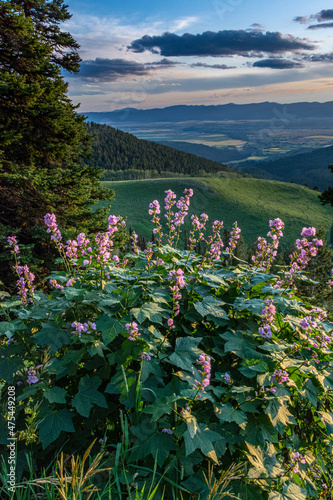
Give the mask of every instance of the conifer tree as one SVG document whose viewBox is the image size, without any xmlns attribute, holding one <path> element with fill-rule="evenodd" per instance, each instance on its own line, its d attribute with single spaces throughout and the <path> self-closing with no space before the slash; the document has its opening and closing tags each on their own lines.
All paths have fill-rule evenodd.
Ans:
<svg viewBox="0 0 333 500">
<path fill-rule="evenodd" d="M 47 263 L 50 248 L 43 240 L 43 215 L 54 211 L 61 226 L 70 237 L 80 230 L 87 233 L 104 228 L 107 206 L 92 213 L 91 206 L 101 199 L 110 200 L 114 192 L 101 189 L 99 181 L 101 172 L 87 163 L 90 151 L 90 141 L 84 121 L 66 94 L 68 86 L 61 75 L 61 69 L 77 74 L 79 67 L 78 45 L 69 33 L 61 31 L 60 24 L 71 17 L 63 0 L 0 0 L 0 218 L 0 239 L 3 244 L 7 235 L 18 234 L 20 243 L 30 248 L 37 261 Z M 0 280 L 9 273 L 2 264 L 3 271 Z"/>
</svg>

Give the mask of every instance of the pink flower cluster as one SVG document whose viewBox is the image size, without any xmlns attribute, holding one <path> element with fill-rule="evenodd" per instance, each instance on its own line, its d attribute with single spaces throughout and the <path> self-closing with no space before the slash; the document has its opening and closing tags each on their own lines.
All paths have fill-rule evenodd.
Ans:
<svg viewBox="0 0 333 500">
<path fill-rule="evenodd" d="M 7 241 L 10 247 L 14 247 L 13 248 L 10 252 L 12 254 L 18 256 L 20 252 L 19 247 L 17 243 L 16 237 L 15 236 L 7 237 Z"/>
<path fill-rule="evenodd" d="M 298 463 L 306 464 L 306 460 L 304 456 L 300 453 L 299 452 L 295 452 L 289 465 L 292 469 L 294 473 L 299 473 Z"/>
<path fill-rule="evenodd" d="M 290 256 L 291 261 L 289 273 L 292 277 L 297 271 L 303 270 L 307 265 L 311 259 L 311 258 L 317 256 L 318 248 L 323 245 L 323 241 L 316 238 L 309 240 L 308 238 L 314 237 L 316 234 L 316 230 L 314 227 L 304 228 L 301 233 L 302 239 L 296 239 L 296 249 Z"/>
<path fill-rule="evenodd" d="M 29 385 L 37 383 L 39 380 L 36 375 L 36 372 L 32 365 L 30 366 L 28 370 L 28 375 L 27 382 Z"/>
<path fill-rule="evenodd" d="M 91 246 L 89 246 L 90 240 L 86 237 L 85 233 L 80 233 L 77 238 L 77 240 L 68 240 L 65 252 L 66 256 L 71 260 L 75 260 L 88 254 L 92 252 Z"/>
<path fill-rule="evenodd" d="M 173 223 L 174 223 L 174 226 L 178 226 L 184 224 L 184 220 L 187 214 L 190 203 L 190 199 L 193 195 L 193 190 L 191 189 L 185 189 L 184 192 L 185 196 L 180 198 L 176 204 L 176 205 L 180 212 L 176 212 L 175 215 Z"/>
<path fill-rule="evenodd" d="M 221 237 L 220 232 L 223 227 L 223 221 L 215 220 L 212 225 L 212 230 L 213 234 L 209 236 L 208 240 L 205 240 L 209 248 L 208 256 L 205 255 L 203 259 L 203 264 L 206 263 L 210 264 L 214 261 L 220 259 L 221 255 L 221 250 L 224 246 L 223 241 Z"/>
<path fill-rule="evenodd" d="M 274 381 L 280 384 L 281 384 L 288 381 L 289 379 L 289 377 L 287 371 L 283 371 L 282 369 L 278 369 L 280 370 L 275 370 L 271 378 L 271 383 L 275 382 Z"/>
<path fill-rule="evenodd" d="M 277 254 L 277 250 L 279 246 L 279 241 L 283 234 L 284 224 L 282 220 L 277 218 L 269 221 L 270 230 L 266 235 L 271 238 L 273 242 L 268 243 L 266 239 L 261 237 L 258 238 L 257 252 L 252 258 L 253 263 L 259 267 L 262 267 L 269 271 L 275 258 Z"/>
<path fill-rule="evenodd" d="M 130 334 L 128 338 L 130 341 L 134 341 L 139 339 L 137 338 L 141 335 L 138 331 L 138 327 L 137 323 L 133 321 L 134 322 L 128 323 L 125 325 L 127 332 L 128 333 Z"/>
<path fill-rule="evenodd" d="M 264 322 L 267 323 L 273 323 L 275 318 L 276 308 L 273 303 L 273 299 L 272 298 L 268 298 L 265 302 L 266 305 L 262 311 L 262 317 Z"/>
<path fill-rule="evenodd" d="M 47 233 L 50 233 L 51 235 L 50 239 L 56 242 L 60 242 L 62 238 L 61 233 L 58 227 L 55 214 L 53 213 L 49 214 L 49 213 L 44 216 L 44 220 L 45 224 L 47 227 Z"/>
<path fill-rule="evenodd" d="M 179 301 L 181 297 L 180 289 L 185 287 L 186 284 L 184 278 L 184 271 L 180 268 L 175 271 L 176 270 L 171 270 L 169 273 L 168 281 L 172 282 L 169 288 L 172 292 L 174 314 L 175 316 L 179 314 L 180 306 Z"/>
<path fill-rule="evenodd" d="M 58 283 L 55 279 L 50 279 L 49 282 L 52 287 L 56 289 L 64 289 L 64 286 L 63 286 L 59 284 Z"/>
<path fill-rule="evenodd" d="M 259 327 L 258 331 L 261 337 L 265 339 L 269 339 L 272 335 L 271 330 L 271 326 L 267 324 L 264 324 L 263 327 Z"/>
<path fill-rule="evenodd" d="M 164 428 L 161 432 L 171 435 L 173 434 L 173 433 L 172 429 Z"/>
<path fill-rule="evenodd" d="M 142 352 L 139 354 L 139 358 L 143 360 L 144 359 L 149 360 L 147 361 L 151 360 L 151 355 L 152 357 L 151 353 L 148 353 Z"/>
<path fill-rule="evenodd" d="M 195 380 L 196 385 L 194 385 L 194 387 L 200 390 L 202 390 L 210 384 L 211 372 L 211 358 L 207 355 L 203 353 L 202 353 L 196 361 L 196 362 L 202 366 L 202 370 L 198 370 L 200 371 L 198 372 L 202 374 L 202 379 L 199 383 L 199 381 Z"/>
<path fill-rule="evenodd" d="M 277 387 L 266 387 L 262 386 L 259 388 L 259 392 L 257 391 L 255 391 L 255 396 L 261 396 L 266 395 L 264 394 L 271 392 L 269 393 L 275 394 L 277 389 Z"/>
<path fill-rule="evenodd" d="M 149 247 L 143 251 L 146 257 L 147 261 L 147 266 L 145 267 L 148 271 L 153 265 L 152 260 L 154 253 L 151 247 Z"/>
<path fill-rule="evenodd" d="M 263 326 L 258 329 L 258 331 L 261 337 L 265 339 L 269 339 L 272 335 L 271 328 L 274 324 L 276 309 L 273 303 L 273 298 L 269 298 L 265 300 L 265 306 L 262 310 L 262 314 Z"/>
<path fill-rule="evenodd" d="M 195 215 L 191 215 L 192 225 L 192 229 L 189 236 L 190 250 L 192 251 L 195 249 L 196 245 L 200 240 L 204 240 L 204 232 L 206 229 L 205 225 L 208 221 L 209 218 L 207 214 L 203 213 L 200 215 L 200 219 Z M 198 232 L 198 236 L 199 237 L 195 238 L 195 233 Z"/>
<path fill-rule="evenodd" d="M 153 229 L 153 233 L 158 235 L 157 242 L 158 240 L 158 246 L 160 246 L 162 237 L 163 235 L 162 229 L 162 225 L 160 223 L 160 216 L 159 218 L 160 210 L 160 205 L 158 201 L 159 200 L 154 200 L 153 202 L 149 204 L 149 208 L 148 213 L 154 217 L 150 220 L 155 224 L 155 228 Z"/>
<path fill-rule="evenodd" d="M 140 251 L 138 247 L 138 235 L 133 231 L 130 240 L 131 238 L 132 248 L 134 253 L 138 255 Z"/>
<path fill-rule="evenodd" d="M 310 351 L 312 350 L 311 354 L 316 363 L 318 363 L 317 356 L 318 358 L 318 353 L 312 348 L 327 348 L 331 349 L 331 345 L 330 345 L 333 341 L 333 334 L 328 335 L 323 327 L 320 323 L 326 318 L 327 312 L 320 308 L 315 308 L 310 311 L 311 314 L 307 315 L 300 321 L 299 325 L 303 331 L 307 336 L 307 343 L 308 345 L 304 347 Z"/>
<path fill-rule="evenodd" d="M 71 326 L 76 329 L 70 333 L 75 334 L 79 333 L 78 334 L 78 337 L 81 337 L 83 331 L 83 333 L 85 333 L 89 334 L 95 331 L 96 331 L 96 324 L 92 322 L 88 321 L 87 323 L 83 323 L 83 324 L 77 321 L 74 321 L 71 325 Z"/>
<path fill-rule="evenodd" d="M 232 231 L 230 233 L 229 243 L 225 250 L 228 253 L 232 253 L 235 249 L 237 245 L 237 243 L 240 237 L 241 230 L 238 226 L 237 220 L 236 222 L 235 220 Z"/>
<path fill-rule="evenodd" d="M 20 266 L 20 256 L 19 258 L 20 251 L 15 236 L 7 237 L 8 245 L 13 248 L 11 251 L 15 258 L 15 265 L 13 266 L 19 278 L 16 283 L 18 290 L 18 295 L 20 296 L 22 305 L 26 305 L 28 301 L 33 302 L 34 298 L 34 294 L 35 288 L 33 284 L 34 278 L 35 280 L 35 275 L 30 271 L 27 265 Z"/>
</svg>

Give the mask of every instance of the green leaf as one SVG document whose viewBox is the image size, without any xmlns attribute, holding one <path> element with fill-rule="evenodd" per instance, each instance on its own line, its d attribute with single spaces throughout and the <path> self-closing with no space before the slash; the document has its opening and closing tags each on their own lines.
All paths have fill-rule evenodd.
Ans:
<svg viewBox="0 0 333 500">
<path fill-rule="evenodd" d="M 216 318 L 226 319 L 227 320 L 229 319 L 228 315 L 225 310 L 220 307 L 226 303 L 222 301 L 209 296 L 204 298 L 202 302 L 198 302 L 194 303 L 194 307 L 201 316 L 206 317 L 206 315 L 208 320 Z"/>
<path fill-rule="evenodd" d="M 284 344 L 276 344 L 272 342 L 268 342 L 266 341 L 265 343 L 259 346 L 258 347 L 263 350 L 267 351 L 271 353 L 278 353 L 286 351 L 288 348 L 292 347 L 292 344 L 288 344 L 284 342 L 282 343 Z"/>
<path fill-rule="evenodd" d="M 12 383 L 16 372 L 23 369 L 25 364 L 23 362 L 20 358 L 13 356 L 11 357 L 0 358 L 0 380 L 4 380 L 5 382 Z"/>
<path fill-rule="evenodd" d="M 66 397 L 65 397 L 67 393 L 66 389 L 58 387 L 53 387 L 46 390 L 45 389 L 44 395 L 47 400 L 51 403 L 66 403 Z"/>
<path fill-rule="evenodd" d="M 32 396 L 37 393 L 40 388 L 38 385 L 34 384 L 35 385 L 30 385 L 24 388 L 22 394 L 17 398 L 17 402 L 20 402 L 31 397 Z"/>
<path fill-rule="evenodd" d="M 303 389 L 300 393 L 301 397 L 306 400 L 309 400 L 312 405 L 316 407 L 317 407 L 317 397 L 320 393 L 320 392 L 314 385 L 310 379 L 308 379 L 303 385 Z"/>
<path fill-rule="evenodd" d="M 261 447 L 252 445 L 246 442 L 247 448 L 248 446 L 249 453 L 246 452 L 248 458 L 253 467 L 254 468 L 250 469 L 248 475 L 251 479 L 263 477 L 267 479 L 268 478 L 276 478 L 284 471 L 278 460 L 277 461 L 274 445 L 268 443 L 265 449 Z"/>
<path fill-rule="evenodd" d="M 160 419 L 164 414 L 170 414 L 172 410 L 173 404 L 177 399 L 180 399 L 176 396 L 172 396 L 166 397 L 165 396 L 160 399 L 156 399 L 151 405 L 147 406 L 143 409 L 143 413 L 153 414 L 152 415 L 152 421 L 156 421 Z"/>
<path fill-rule="evenodd" d="M 132 425 L 130 428 L 130 432 L 135 436 L 136 440 L 132 448 L 132 452 L 130 456 L 130 462 L 144 459 L 146 456 L 150 455 L 157 460 L 157 464 L 161 467 L 170 455 L 170 452 L 177 450 L 173 436 L 162 432 L 161 429 L 157 429 L 157 426 L 148 419 L 144 419 L 139 425 Z"/>
<path fill-rule="evenodd" d="M 239 425 L 243 424 L 247 421 L 247 417 L 245 413 L 241 410 L 236 409 L 230 404 L 232 403 L 227 403 L 222 406 L 217 406 L 215 409 L 215 413 L 219 420 L 230 422 L 235 422 Z"/>
<path fill-rule="evenodd" d="M 222 277 L 217 274 L 209 273 L 203 273 L 203 278 L 208 282 L 214 286 L 215 285 L 226 285 L 226 281 Z"/>
<path fill-rule="evenodd" d="M 261 315 L 262 313 L 263 308 L 265 307 L 265 303 L 263 299 L 246 299 L 242 297 L 237 297 L 239 298 L 236 298 L 233 305 L 234 309 L 239 310 L 246 310 L 251 312 L 254 314 Z"/>
<path fill-rule="evenodd" d="M 42 443 L 44 450 L 51 443 L 56 440 L 62 431 L 71 432 L 76 432 L 72 422 L 72 413 L 67 409 L 63 409 L 57 412 L 51 411 L 46 413 L 42 420 L 38 423 L 37 427 L 39 428 L 39 436 Z"/>
<path fill-rule="evenodd" d="M 167 288 L 163 287 L 159 287 L 157 288 L 148 288 L 148 290 L 153 301 L 157 303 L 163 303 L 169 305 L 169 304 L 171 300 L 170 294 L 170 290 Z"/>
<path fill-rule="evenodd" d="M 60 328 L 48 323 L 42 323 L 42 329 L 37 333 L 33 337 L 34 343 L 43 346 L 50 346 L 50 354 L 52 355 L 64 345 L 70 344 L 71 340 L 69 333 L 65 331 Z"/>
<path fill-rule="evenodd" d="M 201 353 L 197 346 L 202 339 L 202 338 L 185 337 L 181 337 L 176 339 L 176 344 L 174 353 L 169 357 L 168 362 L 181 368 L 186 370 L 190 370 L 191 366 L 200 355 Z"/>
<path fill-rule="evenodd" d="M 81 415 L 85 417 L 89 417 L 90 411 L 94 403 L 95 404 L 106 409 L 108 406 L 106 401 L 104 395 L 97 390 L 100 385 L 102 381 L 99 377 L 94 376 L 89 379 L 89 375 L 85 375 L 79 382 L 79 390 L 72 400 L 72 404 Z"/>
<path fill-rule="evenodd" d="M 239 331 L 228 331 L 223 334 L 220 334 L 221 337 L 227 341 L 224 346 L 225 352 L 234 352 L 242 359 L 263 359 L 264 355 L 256 351 L 256 345 L 253 341 L 246 337 Z"/>
<path fill-rule="evenodd" d="M 19 319 L 16 319 L 8 323 L 7 321 L 0 322 L 0 335 L 6 335 L 8 339 L 11 339 L 17 330 L 24 330 L 26 327 L 24 323 Z"/>
<path fill-rule="evenodd" d="M 329 412 L 317 411 L 318 415 L 319 414 L 321 421 L 325 424 L 328 436 L 333 434 L 333 412 Z"/>
<path fill-rule="evenodd" d="M 259 446 L 265 447 L 266 441 L 276 443 L 278 442 L 278 431 L 273 426 L 267 415 L 263 414 L 254 415 L 248 414 L 248 421 L 245 428 L 240 432 L 246 437 L 246 441 L 255 446 L 261 445 Z"/>
<path fill-rule="evenodd" d="M 189 429 L 185 430 L 184 436 L 186 455 L 189 455 L 195 451 L 196 449 L 200 449 L 203 454 L 207 456 L 211 459 L 216 463 L 218 463 L 218 458 L 215 450 L 213 444 L 213 442 L 218 440 L 222 438 L 222 436 L 214 431 L 212 431 L 204 424 L 199 424 L 200 432 L 196 432 L 192 438 Z"/>
<path fill-rule="evenodd" d="M 271 491 L 269 495 L 268 500 L 306 500 L 306 490 L 305 490 L 299 486 L 294 483 L 292 483 L 288 485 L 284 484 L 282 493 Z"/>
<path fill-rule="evenodd" d="M 97 354 L 102 357 L 104 358 L 104 355 L 103 350 L 105 350 L 107 349 L 103 342 L 102 342 L 98 340 L 94 340 L 93 342 L 88 344 L 87 346 L 87 350 L 88 350 L 90 356 L 92 357 Z"/>
<path fill-rule="evenodd" d="M 138 375 L 136 371 L 129 369 L 123 370 L 119 369 L 116 373 L 111 379 L 110 383 L 106 386 L 105 392 L 111 394 L 120 394 L 119 401 L 127 407 L 125 408 L 131 408 L 134 406 L 136 398 L 136 391 Z"/>
<path fill-rule="evenodd" d="M 185 419 L 187 426 L 188 431 L 192 439 L 193 439 L 197 432 L 201 432 L 197 422 L 197 419 L 188 411 L 183 411 L 182 415 L 183 419 Z"/>
<path fill-rule="evenodd" d="M 162 324 L 162 317 L 167 317 L 167 310 L 163 308 L 157 303 L 153 302 L 143 304 L 140 308 L 136 308 L 132 309 L 133 314 L 137 320 L 141 324 L 147 319 L 152 322 Z"/>
<path fill-rule="evenodd" d="M 126 331 L 125 324 L 127 322 L 121 322 L 114 318 L 107 315 L 101 315 L 96 322 L 96 329 L 101 332 L 102 338 L 105 345 L 107 345 L 111 342 L 121 333 Z"/>
<path fill-rule="evenodd" d="M 72 287 L 65 287 L 63 291 L 64 295 L 65 295 L 66 299 L 72 300 L 76 298 L 76 297 L 83 296 L 85 292 L 85 290 L 80 288 Z"/>
</svg>

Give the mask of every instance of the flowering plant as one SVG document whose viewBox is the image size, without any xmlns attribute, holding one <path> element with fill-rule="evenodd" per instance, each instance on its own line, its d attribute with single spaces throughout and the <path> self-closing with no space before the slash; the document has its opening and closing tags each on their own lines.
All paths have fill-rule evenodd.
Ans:
<svg viewBox="0 0 333 500">
<path fill-rule="evenodd" d="M 161 491 L 188 491 L 195 499 L 207 495 L 207 461 L 215 464 L 216 475 L 234 462 L 245 464 L 243 474 L 231 483 L 232 492 L 240 498 L 286 499 L 290 498 L 309 499 L 328 491 L 333 421 L 333 325 L 328 321 L 326 311 L 299 300 L 293 287 L 295 262 L 312 257 L 320 243 L 313 240 L 313 228 L 304 228 L 299 246 L 307 249 L 305 257 L 292 255 L 291 266 L 279 277 L 269 273 L 284 223 L 277 218 L 269 225 L 273 243 L 261 245 L 252 266 L 243 263 L 234 268 L 225 264 L 238 241 L 239 229 L 235 224 L 227 249 L 223 250 L 220 234 L 222 222 L 215 220 L 205 256 L 195 255 L 193 246 L 183 252 L 171 246 L 178 239 L 192 193 L 189 189 L 178 203 L 170 190 L 166 194 L 167 233 L 160 220 L 161 206 L 155 199 L 149 209 L 158 236 L 156 245 L 150 244 L 145 252 L 140 251 L 133 236 L 134 253 L 121 259 L 113 253 L 113 237 L 123 220 L 110 215 L 108 230 L 91 241 L 83 234 L 63 246 L 55 217 L 47 215 L 46 224 L 54 243 L 59 247 L 66 270 L 52 273 L 49 294 L 36 291 L 24 297 L 19 289 L 19 299 L 3 297 L 1 305 L 4 316 L 1 324 L 0 367 L 2 416 L 0 436 L 6 436 L 5 397 L 8 384 L 16 386 L 17 402 L 17 452 L 23 454 L 28 440 L 25 416 L 34 407 L 36 436 L 28 441 L 36 467 L 41 467 L 60 449 L 68 453 L 86 448 L 93 435 L 101 438 L 109 453 L 110 467 L 121 459 L 125 469 L 136 475 L 136 484 L 144 485 L 149 468 L 162 475 Z M 205 237 L 206 214 L 193 219 L 192 243 Z M 9 243 L 15 256 L 20 252 L 17 242 L 12 238 Z M 126 492 L 124 478 L 119 476 L 118 488 Z M 170 245 L 162 246 L 164 234 Z M 171 213 L 175 203 L 179 214 Z"/>
</svg>

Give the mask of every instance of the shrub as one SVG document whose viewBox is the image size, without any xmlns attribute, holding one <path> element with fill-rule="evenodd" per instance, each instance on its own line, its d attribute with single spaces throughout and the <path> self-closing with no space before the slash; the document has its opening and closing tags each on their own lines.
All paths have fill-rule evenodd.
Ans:
<svg viewBox="0 0 333 500">
<path fill-rule="evenodd" d="M 139 489 L 155 474 L 167 499 L 172 497 L 172 491 L 189 492 L 196 498 L 208 496 L 207 477 L 213 482 L 224 474 L 231 464 L 243 464 L 243 473 L 230 483 L 231 492 L 239 498 L 277 500 L 318 498 L 330 483 L 333 420 L 332 327 L 325 310 L 300 300 L 295 293 L 296 279 L 306 279 L 303 270 L 320 245 L 314 228 L 304 228 L 289 268 L 277 276 L 269 273 L 284 228 L 280 218 L 270 222 L 269 241 L 260 237 L 252 266 L 242 262 L 233 267 L 227 264 L 238 242 L 240 230 L 235 224 L 226 250 L 221 239 L 222 221 L 213 222 L 211 235 L 205 240 L 206 214 L 193 218 L 188 250 L 178 251 L 176 246 L 193 190 L 185 190 L 174 214 L 175 195 L 168 190 L 165 200 L 167 235 L 160 219 L 160 205 L 156 199 L 149 208 L 157 241 L 142 252 L 136 246 L 136 234 L 132 234 L 133 251 L 121 261 L 113 252 L 113 238 L 125 221 L 110 215 L 108 231 L 97 234 L 93 243 L 83 234 L 63 245 L 54 214 L 46 214 L 45 221 L 52 240 L 59 247 L 63 269 L 49 276 L 51 289 L 49 295 L 33 289 L 33 275 L 19 261 L 19 249 L 14 236 L 8 239 L 18 275 L 19 298 L 4 296 L 1 305 L 4 316 L 1 330 L 0 366 L 2 418 L 1 442 L 6 449 L 8 430 L 17 438 L 18 463 L 27 448 L 32 454 L 35 469 L 39 470 L 61 451 L 68 454 L 83 452 L 96 437 L 109 454 L 107 466 L 123 465 L 116 482 L 118 491 L 126 491 L 127 477 L 134 477 Z M 7 399 L 8 388 L 16 388 L 16 428 L 12 427 Z M 202 257 L 193 250 L 203 240 L 207 249 Z M 168 244 L 161 245 L 166 235 Z"/>
</svg>

